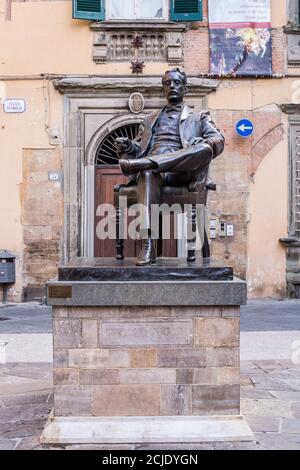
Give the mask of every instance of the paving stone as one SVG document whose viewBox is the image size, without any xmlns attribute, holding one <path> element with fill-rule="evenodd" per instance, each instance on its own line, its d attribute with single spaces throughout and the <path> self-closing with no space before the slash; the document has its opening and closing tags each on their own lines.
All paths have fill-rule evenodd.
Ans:
<svg viewBox="0 0 300 470">
<path fill-rule="evenodd" d="M 285 383 L 285 384 L 293 390 L 298 391 L 300 392 L 300 380 L 298 379 L 286 379 L 281 381 Z"/>
<path fill-rule="evenodd" d="M 254 385 L 250 386 L 241 386 L 241 398 L 249 398 L 258 399 L 262 398 L 269 399 L 267 398 L 272 399 L 274 398 L 268 391 L 264 390 L 257 390 Z"/>
<path fill-rule="evenodd" d="M 48 418 L 50 411 L 49 409 L 48 417 L 32 419 L 29 421 L 18 421 L 6 423 L 1 425 L 1 435 L 6 438 L 20 438 L 36 436 L 37 435 L 41 435 Z"/>
<path fill-rule="evenodd" d="M 43 404 L 36 405 L 18 406 L 10 406 L 6 408 L 0 408 L 0 423 L 4 423 L 20 421 L 29 421 L 34 418 L 38 416 L 40 418 L 44 416 L 48 416 L 51 408 L 51 405 L 47 403 Z"/>
<path fill-rule="evenodd" d="M 5 376 L 0 376 L 0 387 L 1 393 L 5 394 L 5 387 L 7 386 L 11 388 L 13 387 L 17 388 L 20 385 L 31 383 L 33 384 L 35 381 L 35 379 L 29 379 L 27 378 L 10 375 L 3 375 Z"/>
<path fill-rule="evenodd" d="M 39 446 L 40 446 L 40 437 L 38 436 L 29 436 L 31 437 L 26 437 L 21 439 L 21 440 L 17 445 L 15 450 L 33 450 Z"/>
<path fill-rule="evenodd" d="M 292 415 L 296 418 L 300 419 L 300 402 L 298 403 L 292 403 Z"/>
<path fill-rule="evenodd" d="M 277 373 L 277 372 L 282 371 L 291 367 L 291 361 L 287 360 L 278 360 L 274 359 L 276 360 L 264 360 L 260 361 L 254 360 L 253 363 L 255 365 L 266 372 L 271 373 L 274 371 Z"/>
<path fill-rule="evenodd" d="M 2 383 L 0 377 L 0 390 L 3 395 L 10 395 L 31 393 L 37 391 L 41 391 L 45 390 L 52 389 L 53 385 L 53 378 L 51 373 L 48 377 L 40 380 L 24 379 L 12 377 L 7 377 L 7 380 L 5 384 Z M 22 380 L 16 383 L 13 379 L 17 379 Z"/>
<path fill-rule="evenodd" d="M 273 433 L 279 432 L 279 426 L 281 419 L 280 417 L 264 416 L 244 415 L 244 417 L 246 421 L 250 427 L 253 432 L 275 432 Z"/>
<path fill-rule="evenodd" d="M 282 433 L 291 434 L 298 434 L 300 437 L 300 419 L 294 419 L 284 418 L 282 421 L 281 431 Z"/>
<path fill-rule="evenodd" d="M 271 450 L 300 450 L 300 435 L 290 435 L 267 433 L 256 433 L 255 436 L 256 441 L 258 441 L 260 445 L 266 449 Z"/>
<path fill-rule="evenodd" d="M 254 399 L 242 398 L 241 401 L 241 413 L 244 415 L 270 416 L 285 417 L 291 417 L 291 405 L 289 402 L 276 399 Z"/>
<path fill-rule="evenodd" d="M 292 402 L 300 402 L 300 392 L 296 391 L 282 391 L 272 390 L 271 388 L 270 393 L 271 395 L 280 400 Z"/>
<path fill-rule="evenodd" d="M 300 367 L 296 368 L 292 368 L 283 370 L 279 372 L 276 371 L 272 372 L 272 376 L 274 376 L 278 379 L 287 380 L 292 379 L 296 380 L 300 380 Z"/>
<path fill-rule="evenodd" d="M 12 406 L 36 404 L 46 403 L 48 401 L 50 392 L 48 391 L 45 391 L 41 392 L 37 392 L 7 396 L 1 396 L 1 400 L 4 405 L 4 406 L 8 407 Z"/>
<path fill-rule="evenodd" d="M 251 361 L 241 361 L 240 368 L 241 366 L 241 373 L 246 374 L 244 375 L 259 374 L 265 374 L 266 372 L 260 368 Z"/>
<path fill-rule="evenodd" d="M 49 375 L 52 371 L 52 363 L 9 363 L 7 366 L 6 375 L 9 375 L 22 378 L 35 379 L 40 379 Z"/>
<path fill-rule="evenodd" d="M 180 415 L 192 415 L 192 393 L 190 385 L 161 385 L 161 395 L 160 414 L 165 416 Z"/>
<path fill-rule="evenodd" d="M 16 439 L 1 439 L 0 437 L 0 451 L 5 450 L 14 450 L 18 442 L 18 440 Z"/>
<path fill-rule="evenodd" d="M 249 377 L 249 376 L 242 374 L 241 373 L 239 380 L 240 385 L 243 386 L 249 386 L 253 385 L 253 383 Z"/>
<path fill-rule="evenodd" d="M 280 380 L 277 380 L 266 374 L 267 375 L 251 375 L 250 378 L 253 383 L 257 389 L 267 390 L 292 391 L 293 391 L 293 387 L 292 387 L 286 383 Z"/>
<path fill-rule="evenodd" d="M 9 373 L 9 368 L 7 364 L 8 363 L 4 364 L 0 363 L 0 375 L 2 375 L 8 373 Z"/>
</svg>

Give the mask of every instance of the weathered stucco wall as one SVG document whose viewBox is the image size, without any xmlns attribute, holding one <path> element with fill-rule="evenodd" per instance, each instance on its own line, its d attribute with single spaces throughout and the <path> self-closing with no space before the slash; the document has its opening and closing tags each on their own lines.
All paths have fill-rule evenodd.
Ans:
<svg viewBox="0 0 300 470">
<path fill-rule="evenodd" d="M 47 77 L 37 79 L 39 74 L 110 75 L 130 75 L 130 63 L 95 64 L 92 59 L 92 32 L 89 27 L 89 22 L 72 20 L 71 1 L 59 0 L 12 2 L 11 20 L 4 14 L 0 14 L 0 98 L 25 98 L 27 106 L 25 114 L 5 114 L 0 106 L 1 169 L 0 174 L 0 247 L 10 249 L 17 254 L 17 283 L 10 291 L 10 299 L 20 301 L 22 290 L 36 281 L 37 286 L 41 284 L 43 268 L 41 264 L 37 273 L 32 266 L 35 253 L 28 254 L 29 246 L 40 233 L 40 254 L 46 242 L 56 237 L 55 250 L 38 262 L 45 264 L 45 272 L 52 276 L 59 256 L 58 232 L 54 230 L 59 224 L 58 218 L 50 223 L 34 223 L 26 218 L 36 210 L 27 203 L 32 190 L 37 201 L 45 190 L 61 200 L 62 188 L 45 179 L 49 171 L 58 168 L 62 159 L 61 142 L 58 146 L 50 144 L 49 133 L 58 129 L 59 137 L 63 137 L 63 97 L 56 91 Z M 251 297 L 280 296 L 285 295 L 285 251 L 277 240 L 287 234 L 287 189 L 288 128 L 287 121 L 277 105 L 291 101 L 294 79 L 280 78 L 251 80 L 222 80 L 216 93 L 209 95 L 208 104 L 220 128 L 226 135 L 226 151 L 213 165 L 213 176 L 218 185 L 218 192 L 211 195 L 211 213 L 236 224 L 236 233 L 234 239 L 216 240 L 213 247 L 213 254 L 235 264 L 237 273 L 248 278 Z M 184 62 L 186 73 L 198 75 L 209 72 L 209 48 L 207 23 L 203 22 L 187 32 L 184 41 Z M 286 70 L 286 39 L 281 27 L 286 23 L 286 1 L 272 0 L 273 52 L 274 72 L 284 74 Z M 244 140 L 236 136 L 234 126 L 240 117 L 251 117 L 256 125 L 252 139 Z M 167 63 L 153 62 L 146 65 L 145 74 L 160 75 L 169 67 Z M 27 171 L 28 161 L 38 158 L 39 170 Z M 1 1 L 0 12 L 6 12 L 7 1 Z M 204 1 L 204 15 L 207 16 L 207 5 Z"/>
</svg>

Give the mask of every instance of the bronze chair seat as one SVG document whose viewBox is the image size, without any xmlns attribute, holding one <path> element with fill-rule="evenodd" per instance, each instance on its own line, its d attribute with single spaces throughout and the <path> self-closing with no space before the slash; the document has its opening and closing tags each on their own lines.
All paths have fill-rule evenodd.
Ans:
<svg viewBox="0 0 300 470">
<path fill-rule="evenodd" d="M 170 207 L 174 204 L 179 204 L 183 210 L 185 205 L 188 206 L 187 217 L 188 230 L 187 233 L 191 233 L 188 228 L 191 228 L 193 233 L 196 233 L 197 224 L 196 217 L 196 205 L 200 204 L 205 206 L 207 202 L 207 196 L 208 190 L 216 190 L 216 185 L 212 183 L 200 184 L 196 182 L 188 186 L 182 186 L 178 187 L 172 186 L 162 186 L 161 190 L 160 205 L 166 204 Z M 119 237 L 120 229 L 120 223 L 123 216 L 119 201 L 119 197 L 127 197 L 127 208 L 137 203 L 137 185 L 125 186 L 114 187 L 114 205 L 116 209 L 116 243 L 117 259 L 124 259 L 124 241 Z M 196 236 L 188 241 L 190 246 L 188 250 L 187 259 L 188 263 L 196 261 L 195 252 Z M 210 249 L 206 229 L 204 226 L 204 238 L 202 250 L 202 254 L 203 258 L 210 258 Z M 159 240 L 157 254 L 161 256 L 162 246 L 161 240 Z"/>
</svg>

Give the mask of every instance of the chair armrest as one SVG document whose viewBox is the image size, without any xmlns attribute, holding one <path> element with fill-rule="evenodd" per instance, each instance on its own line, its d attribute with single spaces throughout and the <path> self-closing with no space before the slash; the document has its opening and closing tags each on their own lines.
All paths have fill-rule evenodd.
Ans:
<svg viewBox="0 0 300 470">
<path fill-rule="evenodd" d="M 211 182 L 209 183 L 207 183 L 205 187 L 206 187 L 207 190 L 216 191 L 216 184 L 215 184 Z"/>
</svg>

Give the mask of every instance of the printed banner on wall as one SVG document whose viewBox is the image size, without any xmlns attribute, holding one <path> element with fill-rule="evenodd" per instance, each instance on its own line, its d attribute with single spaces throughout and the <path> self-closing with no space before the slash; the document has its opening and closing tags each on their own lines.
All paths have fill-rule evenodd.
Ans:
<svg viewBox="0 0 300 470">
<path fill-rule="evenodd" d="M 210 55 L 211 73 L 220 76 L 268 76 L 272 75 L 272 55 L 271 32 L 270 0 L 209 0 Z"/>
</svg>

